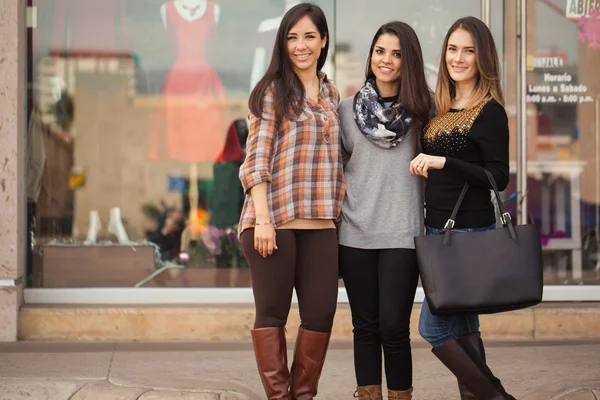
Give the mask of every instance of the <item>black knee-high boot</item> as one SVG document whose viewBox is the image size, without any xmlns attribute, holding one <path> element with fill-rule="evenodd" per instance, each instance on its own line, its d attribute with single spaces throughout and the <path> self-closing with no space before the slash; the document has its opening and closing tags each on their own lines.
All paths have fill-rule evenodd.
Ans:
<svg viewBox="0 0 600 400">
<path fill-rule="evenodd" d="M 461 396 L 472 396 L 470 397 L 461 397 L 464 399 L 489 400 L 510 400 L 515 398 L 506 392 L 498 378 L 494 376 L 485 361 L 483 345 L 479 337 L 473 334 L 461 336 L 458 341 L 453 340 L 433 350 L 434 355 L 458 378 L 461 391 Z"/>
</svg>

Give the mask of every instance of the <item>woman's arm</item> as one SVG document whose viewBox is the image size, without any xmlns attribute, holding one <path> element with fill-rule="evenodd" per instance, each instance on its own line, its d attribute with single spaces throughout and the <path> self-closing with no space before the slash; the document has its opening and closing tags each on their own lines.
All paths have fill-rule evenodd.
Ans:
<svg viewBox="0 0 600 400">
<path fill-rule="evenodd" d="M 351 157 L 352 151 L 352 145 L 349 141 L 349 129 L 347 126 L 348 119 L 352 119 L 352 124 L 354 124 L 351 111 L 347 106 L 347 99 L 340 103 L 337 110 L 339 118 L 340 140 L 340 148 L 342 164 L 345 169 L 347 163 Z"/>
<path fill-rule="evenodd" d="M 271 255 L 276 248 L 274 224 L 270 219 L 270 213 L 267 194 L 268 186 L 271 181 L 271 165 L 275 144 L 275 116 L 273 108 L 273 95 L 270 91 L 265 97 L 263 108 L 263 114 L 259 117 L 251 114 L 249 132 L 247 142 L 247 151 L 246 158 L 240 169 L 239 176 L 244 192 L 252 197 L 256 219 L 256 224 L 254 234 L 254 248 L 264 257 Z"/>
<path fill-rule="evenodd" d="M 270 219 L 267 196 L 267 182 L 262 182 L 252 187 L 250 192 L 253 200 L 255 211 L 256 221 L 254 235 L 254 247 L 264 258 L 270 255 L 277 249 L 275 229 L 272 222 Z"/>
<path fill-rule="evenodd" d="M 275 118 L 272 111 L 265 111 L 260 118 L 252 114 L 250 116 L 249 132 L 247 141 L 246 158 L 240 168 L 239 175 L 240 180 L 245 193 L 249 194 L 252 187 L 264 182 L 271 182 L 271 173 L 270 168 L 273 155 L 275 136 Z"/>
<path fill-rule="evenodd" d="M 433 156 L 421 153 L 410 162 L 410 173 L 428 177 L 428 169 L 445 169 L 459 175 L 471 185 L 489 189 L 493 189 L 484 170 L 490 171 L 500 191 L 504 190 L 508 186 L 509 176 L 509 139 L 508 120 L 504 109 L 499 103 L 486 106 L 469 132 L 469 139 L 473 140 L 482 153 L 483 165 L 477 165 L 450 157 Z"/>
<path fill-rule="evenodd" d="M 250 191 L 250 194 L 253 200 L 255 211 L 256 220 L 257 224 L 261 224 L 270 221 L 270 214 L 268 205 L 267 194 L 267 182 L 262 182 L 257 185 L 253 186 Z"/>
</svg>

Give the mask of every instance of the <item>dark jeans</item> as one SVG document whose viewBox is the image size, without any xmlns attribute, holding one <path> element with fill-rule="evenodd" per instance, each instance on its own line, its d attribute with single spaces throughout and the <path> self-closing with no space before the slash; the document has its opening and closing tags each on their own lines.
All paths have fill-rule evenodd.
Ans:
<svg viewBox="0 0 600 400">
<path fill-rule="evenodd" d="M 424 300 L 421 311 L 419 323 L 419 331 L 422 337 L 435 349 L 452 340 L 456 340 L 462 335 L 469 333 L 475 333 L 480 335 L 479 326 L 479 316 L 475 314 L 469 315 L 463 315 L 437 316 L 432 314 L 426 300 Z M 476 228 L 452 229 L 456 232 L 472 232 L 489 230 L 497 227 L 493 225 L 488 227 Z M 427 227 L 427 235 L 436 235 L 445 233 L 443 229 Z"/>
<path fill-rule="evenodd" d="M 388 390 L 406 390 L 412 388 L 412 357 L 410 343 L 410 319 L 418 278 L 416 255 L 414 249 L 388 249 L 374 250 L 353 248 L 339 245 L 340 270 L 347 292 L 351 309 L 354 337 L 354 358 L 357 386 L 380 385 L 382 381 L 382 347 L 385 360 L 385 368 Z"/>
<path fill-rule="evenodd" d="M 286 325 L 294 287 L 296 291 L 302 327 L 307 330 L 317 332 L 330 332 L 333 324 L 333 320 L 337 305 L 338 283 L 338 264 L 337 237 L 335 229 L 309 230 L 277 230 L 276 242 L 278 249 L 270 256 L 263 258 L 254 248 L 254 229 L 246 229 L 240 237 L 244 254 L 249 264 L 256 310 L 255 329 L 269 327 L 281 327 Z"/>
</svg>

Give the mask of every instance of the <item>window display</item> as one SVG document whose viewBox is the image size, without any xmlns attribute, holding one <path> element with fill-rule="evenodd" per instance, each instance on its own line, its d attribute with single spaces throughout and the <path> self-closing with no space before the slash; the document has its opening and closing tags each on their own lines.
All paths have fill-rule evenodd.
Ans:
<svg viewBox="0 0 600 400">
<path fill-rule="evenodd" d="M 30 0 L 37 17 L 32 25 L 27 60 L 30 92 L 27 119 L 28 287 L 248 287 L 251 281 L 236 233 L 244 194 L 237 173 L 245 155 L 249 93 L 266 69 L 281 18 L 299 0 Z M 547 0 L 531 2 L 528 12 L 528 167 L 529 174 L 528 209 L 531 219 L 540 225 L 544 246 L 546 284 L 597 284 L 600 280 L 600 119 L 599 39 L 600 2 L 591 0 Z M 428 85 L 435 89 L 441 40 L 453 21 L 465 15 L 481 16 L 481 0 L 459 0 L 449 5 L 446 0 L 314 0 L 326 12 L 331 32 L 329 56 L 324 69 L 344 98 L 354 95 L 363 83 L 372 31 L 392 19 L 404 20 L 417 32 L 423 52 Z M 492 30 L 501 59 L 511 134 L 511 159 L 516 160 L 516 14 L 507 2 L 492 1 Z M 514 211 L 517 161 L 512 163 L 511 183 L 504 195 Z"/>
</svg>

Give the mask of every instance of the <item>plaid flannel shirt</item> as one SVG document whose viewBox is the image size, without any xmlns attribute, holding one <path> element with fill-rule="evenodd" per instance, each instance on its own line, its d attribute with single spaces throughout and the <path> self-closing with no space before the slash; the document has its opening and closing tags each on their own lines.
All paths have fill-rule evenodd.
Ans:
<svg viewBox="0 0 600 400">
<path fill-rule="evenodd" d="M 240 168 L 239 177 L 246 195 L 239 224 L 238 233 L 255 225 L 255 212 L 250 190 L 254 186 L 263 182 L 268 182 L 267 197 L 271 220 L 275 228 L 297 219 L 338 219 L 345 192 L 345 183 L 343 174 L 340 131 L 337 110 L 339 95 L 333 84 L 325 79 L 325 75 L 321 74 L 318 102 L 306 97 L 304 110 L 296 120 L 284 120 L 277 131 L 275 125 L 274 98 L 272 90 L 265 96 L 262 117 L 250 114 L 250 123 L 246 159 Z"/>
</svg>

